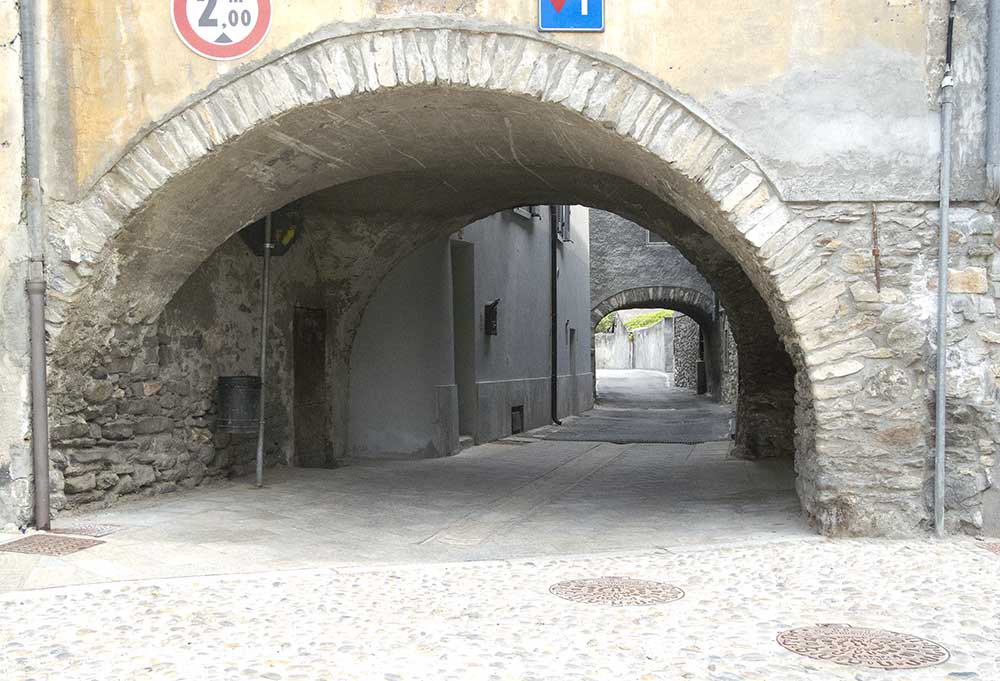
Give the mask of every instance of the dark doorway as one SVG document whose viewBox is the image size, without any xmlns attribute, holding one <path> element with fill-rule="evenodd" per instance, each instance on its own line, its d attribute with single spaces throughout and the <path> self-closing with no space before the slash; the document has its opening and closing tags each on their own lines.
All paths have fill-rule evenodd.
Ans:
<svg viewBox="0 0 1000 681">
<path fill-rule="evenodd" d="M 327 393 L 326 368 L 326 314 L 324 310 L 296 307 L 294 318 L 294 399 L 295 453 L 297 464 L 302 467 L 333 467 L 333 462 L 327 440 L 327 422 L 329 409 Z"/>
</svg>

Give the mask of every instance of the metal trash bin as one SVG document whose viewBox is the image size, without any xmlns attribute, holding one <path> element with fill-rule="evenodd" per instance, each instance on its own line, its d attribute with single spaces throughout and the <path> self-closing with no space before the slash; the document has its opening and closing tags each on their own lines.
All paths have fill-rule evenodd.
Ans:
<svg viewBox="0 0 1000 681">
<path fill-rule="evenodd" d="M 258 376 L 226 376 L 218 378 L 218 416 L 215 429 L 220 432 L 247 434 L 258 432 L 260 413 L 260 397 L 261 381 Z"/>
</svg>

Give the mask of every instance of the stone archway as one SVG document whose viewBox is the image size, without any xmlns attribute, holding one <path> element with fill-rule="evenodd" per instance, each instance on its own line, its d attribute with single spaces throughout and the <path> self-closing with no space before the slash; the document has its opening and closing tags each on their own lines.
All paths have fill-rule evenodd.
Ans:
<svg viewBox="0 0 1000 681">
<path fill-rule="evenodd" d="M 702 292 L 691 288 L 671 286 L 643 286 L 620 291 L 600 302 L 591 312 L 592 332 L 606 315 L 619 310 L 634 308 L 663 308 L 677 311 L 691 318 L 700 329 L 706 345 L 705 359 L 709 393 L 718 401 L 722 396 L 722 369 L 721 365 L 724 330 L 715 325 L 715 302 Z M 793 451 L 776 451 L 772 448 L 769 453 L 773 456 L 792 455 Z M 596 359 L 592 353 L 592 365 L 596 374 Z M 736 440 L 745 442 L 748 437 L 745 433 Z M 790 434 L 786 438 L 791 442 L 792 438 Z M 737 449 L 735 453 L 739 455 L 741 451 Z"/>
<path fill-rule="evenodd" d="M 616 293 L 598 304 L 591 313 L 591 320 L 594 328 L 608 314 L 619 310 L 631 308 L 664 308 L 678 311 L 690 317 L 700 324 L 707 324 L 712 320 L 714 313 L 714 302 L 700 291 L 681 287 L 661 286 L 651 286 L 630 289 Z"/>
<path fill-rule="evenodd" d="M 530 203 L 571 202 L 604 208 L 628 217 L 669 238 L 705 275 L 728 310 L 740 310 L 744 322 L 776 329 L 775 342 L 755 348 L 762 363 L 782 357 L 779 373 L 789 378 L 747 402 L 748 416 L 762 428 L 773 421 L 790 433 L 791 401 L 797 399 L 795 447 L 803 506 L 825 533 L 878 525 L 874 508 L 837 473 L 840 444 L 836 397 L 850 386 L 845 377 L 877 366 L 844 364 L 859 341 L 856 334 L 838 334 L 828 323 L 851 315 L 837 303 L 848 287 L 840 273 L 816 276 L 824 246 L 814 243 L 817 223 L 790 210 L 754 161 L 673 95 L 650 80 L 592 54 L 519 35 L 448 29 L 400 29 L 327 39 L 310 44 L 223 85 L 169 118 L 132 146 L 79 203 L 48 206 L 53 245 L 51 312 L 54 417 L 59 427 L 86 424 L 80 378 L 99 357 L 126 357 L 141 352 L 145 335 L 168 300 L 205 257 L 243 225 L 291 201 L 325 190 L 354 239 L 346 253 L 331 254 L 335 272 L 325 294 L 342 312 L 333 344 L 342 356 L 371 289 L 392 265 L 417 245 L 503 207 Z M 895 513 L 919 515 L 917 502 Z"/>
</svg>

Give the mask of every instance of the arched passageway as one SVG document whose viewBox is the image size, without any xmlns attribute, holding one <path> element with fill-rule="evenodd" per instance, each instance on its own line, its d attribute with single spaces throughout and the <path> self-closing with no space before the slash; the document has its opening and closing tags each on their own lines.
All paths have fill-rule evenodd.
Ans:
<svg viewBox="0 0 1000 681">
<path fill-rule="evenodd" d="M 56 255 L 53 313 L 53 413 L 58 422 L 56 451 L 73 458 L 72 436 L 96 418 L 81 388 L 89 366 L 117 366 L 125 376 L 138 364 L 164 306 L 204 259 L 243 225 L 299 199 L 308 230 L 321 238 L 324 279 L 317 284 L 329 313 L 328 374 L 336 390 L 331 399 L 329 425 L 333 457 L 343 445 L 346 362 L 361 313 L 379 280 L 417 246 L 503 208 L 524 204 L 578 203 L 619 213 L 670 240 L 703 273 L 729 312 L 741 344 L 741 367 L 767 366 L 767 373 L 745 375 L 740 422 L 752 424 L 739 443 L 749 457 L 790 450 L 795 449 L 803 507 L 826 532 L 854 522 L 836 483 L 836 447 L 832 440 L 819 450 L 815 440 L 821 410 L 805 367 L 822 380 L 840 378 L 835 364 L 845 357 L 830 334 L 824 356 L 811 359 L 801 346 L 799 328 L 834 303 L 845 287 L 836 280 L 818 287 L 814 275 L 819 259 L 806 235 L 812 224 L 790 211 L 753 161 L 668 92 L 632 73 L 598 58 L 515 35 L 477 34 L 451 30 L 401 30 L 331 39 L 308 46 L 222 86 L 163 123 L 133 146 L 79 203 L 50 209 L 51 228 L 66 249 Z M 202 437 L 196 424 L 171 428 L 174 438 Z M 113 395 L 110 400 L 156 399 L 156 395 Z"/>
</svg>

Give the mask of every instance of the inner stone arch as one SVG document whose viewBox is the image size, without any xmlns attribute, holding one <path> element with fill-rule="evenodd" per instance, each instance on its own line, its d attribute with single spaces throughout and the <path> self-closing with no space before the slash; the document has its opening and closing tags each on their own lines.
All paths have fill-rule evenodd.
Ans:
<svg viewBox="0 0 1000 681">
<path fill-rule="evenodd" d="M 747 361 L 776 367 L 768 384 L 747 382 L 751 399 L 741 400 L 741 422 L 749 425 L 737 442 L 746 457 L 792 453 L 795 394 L 801 412 L 813 409 L 808 379 L 800 370 L 798 392 L 794 388 L 797 337 L 777 280 L 755 250 L 793 218 L 757 167 L 742 152 L 662 90 L 617 67 L 553 45 L 518 36 L 470 34 L 453 30 L 404 30 L 334 39 L 306 47 L 228 84 L 167 121 L 128 151 L 80 203 L 55 205 L 48 213 L 61 250 L 54 254 L 53 347 L 53 414 L 62 433 L 76 434 L 90 419 L 82 387 L 108 378 L 80 379 L 89 366 L 121 367 L 147 350 L 164 306 L 210 253 L 246 224 L 293 201 L 324 210 L 309 229 L 326 240 L 322 257 L 327 277 L 316 285 L 331 312 L 330 377 L 341 386 L 349 379 L 346 363 L 357 322 L 376 285 L 394 265 L 417 247 L 497 210 L 525 204 L 572 203 L 602 208 L 626 217 L 669 239 L 702 272 L 733 316 L 734 328 L 747 338 Z M 334 399 L 331 409 L 333 453 L 343 443 L 343 404 Z M 810 434 L 800 432 L 798 457 L 814 458 Z M 57 452 L 69 460 L 75 450 L 57 431 Z M 185 439 L 199 426 L 174 428 Z"/>
</svg>

